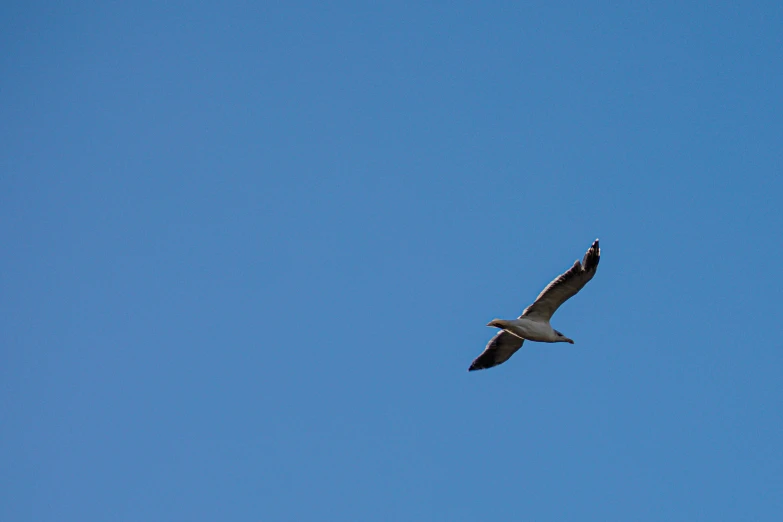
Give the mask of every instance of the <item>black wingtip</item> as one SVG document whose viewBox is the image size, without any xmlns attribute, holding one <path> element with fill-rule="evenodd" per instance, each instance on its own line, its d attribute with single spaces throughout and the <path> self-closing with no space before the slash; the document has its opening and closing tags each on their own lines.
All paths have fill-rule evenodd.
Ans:
<svg viewBox="0 0 783 522">
<path fill-rule="evenodd" d="M 582 261 L 583 268 L 588 271 L 593 270 L 598 266 L 600 259 L 600 250 L 598 237 L 593 243 L 586 253 Z"/>
<path fill-rule="evenodd" d="M 473 361 L 468 369 L 468 372 L 471 372 L 485 369 L 492 366 L 488 366 L 477 359 Z"/>
</svg>

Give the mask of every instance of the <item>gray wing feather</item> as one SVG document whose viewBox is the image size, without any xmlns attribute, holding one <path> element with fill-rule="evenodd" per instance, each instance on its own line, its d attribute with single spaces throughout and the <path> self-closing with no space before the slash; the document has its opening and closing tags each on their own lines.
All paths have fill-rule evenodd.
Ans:
<svg viewBox="0 0 783 522">
<path fill-rule="evenodd" d="M 484 350 L 472 363 L 468 371 L 480 370 L 492 367 L 501 364 L 510 358 L 522 345 L 524 340 L 504 330 L 499 332 L 489 341 Z"/>
<path fill-rule="evenodd" d="M 533 304 L 526 308 L 520 317 L 549 321 L 551 317 L 561 304 L 577 293 L 592 279 L 596 272 L 600 257 L 599 242 L 597 238 L 586 253 L 581 263 L 577 260 L 570 269 L 551 282 L 539 295 Z"/>
</svg>

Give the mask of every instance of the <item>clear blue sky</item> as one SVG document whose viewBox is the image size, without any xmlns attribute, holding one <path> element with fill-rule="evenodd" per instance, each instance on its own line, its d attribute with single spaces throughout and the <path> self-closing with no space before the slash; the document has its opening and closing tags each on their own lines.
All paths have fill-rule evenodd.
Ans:
<svg viewBox="0 0 783 522">
<path fill-rule="evenodd" d="M 538 2 L 266 2 L 6 2 L 0 12 L 0 519 L 14 522 L 154 521 L 697 521 L 778 520 L 783 510 L 783 346 L 781 339 L 783 231 L 783 4 L 776 2 Z M 595 237 L 601 238 L 602 262 L 594 281 L 556 313 L 552 324 L 577 344 L 528 344 L 502 367 L 468 374 L 467 367 L 492 335 L 488 320 L 515 317 L 551 279 L 582 255 Z"/>
</svg>

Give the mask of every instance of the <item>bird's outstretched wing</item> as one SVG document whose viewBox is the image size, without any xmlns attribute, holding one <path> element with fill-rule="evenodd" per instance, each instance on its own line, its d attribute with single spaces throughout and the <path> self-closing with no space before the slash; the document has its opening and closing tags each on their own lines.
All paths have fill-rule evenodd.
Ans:
<svg viewBox="0 0 783 522">
<path fill-rule="evenodd" d="M 499 332 L 489 341 L 484 350 L 472 363 L 468 371 L 480 370 L 493 367 L 502 363 L 509 359 L 522 345 L 524 340 L 504 330 Z"/>
<path fill-rule="evenodd" d="M 577 260 L 570 269 L 555 279 L 540 293 L 535 302 L 524 310 L 521 316 L 548 322 L 559 306 L 582 289 L 595 275 L 600 258 L 599 242 L 597 238 L 586 253 L 581 263 Z"/>
</svg>

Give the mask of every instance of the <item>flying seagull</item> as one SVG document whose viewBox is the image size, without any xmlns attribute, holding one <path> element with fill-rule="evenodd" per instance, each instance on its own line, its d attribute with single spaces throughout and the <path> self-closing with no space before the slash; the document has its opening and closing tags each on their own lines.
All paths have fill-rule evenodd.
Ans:
<svg viewBox="0 0 783 522">
<path fill-rule="evenodd" d="M 573 344 L 573 340 L 565 336 L 550 326 L 550 320 L 555 311 L 567 300 L 580 291 L 595 275 L 600 257 L 599 241 L 596 239 L 586 253 L 581 263 L 577 260 L 571 268 L 555 279 L 539 294 L 534 303 L 527 307 L 519 318 L 511 320 L 495 319 L 486 325 L 502 329 L 489 342 L 482 353 L 472 362 L 469 371 L 485 369 L 501 364 L 510 358 L 522 345 L 525 340 L 554 343 L 555 342 L 567 342 Z"/>
</svg>

